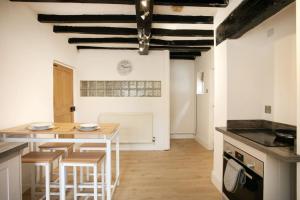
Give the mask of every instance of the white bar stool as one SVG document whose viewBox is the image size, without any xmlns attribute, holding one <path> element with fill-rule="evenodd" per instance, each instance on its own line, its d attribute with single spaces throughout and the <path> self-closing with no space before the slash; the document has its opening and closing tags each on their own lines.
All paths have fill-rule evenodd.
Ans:
<svg viewBox="0 0 300 200">
<path fill-rule="evenodd" d="M 64 154 L 67 155 L 68 155 L 69 152 L 73 152 L 74 144 L 75 143 L 45 143 L 39 146 L 40 151 L 64 151 Z"/>
<path fill-rule="evenodd" d="M 97 143 L 84 143 L 80 145 L 79 150 L 81 152 L 99 151 L 101 151 L 105 152 L 106 148 L 106 145 L 105 144 Z M 91 175 L 89 171 L 89 167 L 86 167 L 86 180 L 89 181 Z M 80 183 L 83 183 L 83 167 L 80 167 Z"/>
<path fill-rule="evenodd" d="M 51 143 L 45 143 L 39 146 L 40 151 L 43 152 L 49 152 L 62 151 L 64 152 L 62 156 L 63 158 L 74 151 L 74 143 L 57 143 L 53 142 Z M 40 177 L 40 174 L 41 172 L 39 168 L 37 168 L 37 178 L 39 181 Z M 53 171 L 52 167 L 51 169 L 50 168 L 51 172 Z M 57 166 L 59 166 L 59 162 L 58 161 Z M 56 174 L 58 173 L 53 173 Z"/>
<path fill-rule="evenodd" d="M 45 167 L 45 196 L 46 200 L 50 200 L 50 195 L 51 195 L 50 191 L 51 173 L 51 166 L 53 162 L 57 159 L 61 159 L 62 152 L 30 152 L 22 156 L 22 163 L 25 163 L 34 164 L 31 171 L 31 199 L 35 199 L 36 193 L 36 186 L 35 169 L 33 169 L 37 166 L 40 166 Z"/>
<path fill-rule="evenodd" d="M 65 177 L 66 171 L 66 167 L 73 167 L 73 182 L 74 188 L 73 186 L 74 194 L 74 200 L 76 200 L 78 196 L 93 196 L 95 200 L 97 200 L 100 195 L 102 200 L 106 199 L 105 198 L 105 194 L 104 173 L 104 163 L 105 153 L 95 152 L 75 152 L 71 154 L 70 154 L 60 162 L 60 170 L 59 168 L 60 174 L 60 200 L 65 200 L 66 176 Z M 93 169 L 93 183 L 89 185 L 88 184 L 82 185 L 80 185 L 80 188 L 92 188 L 94 189 L 93 193 L 78 193 L 77 188 L 78 190 L 77 179 L 77 171 L 76 167 L 92 167 Z M 102 193 L 98 194 L 98 166 L 99 162 L 101 165 L 101 192 Z"/>
</svg>

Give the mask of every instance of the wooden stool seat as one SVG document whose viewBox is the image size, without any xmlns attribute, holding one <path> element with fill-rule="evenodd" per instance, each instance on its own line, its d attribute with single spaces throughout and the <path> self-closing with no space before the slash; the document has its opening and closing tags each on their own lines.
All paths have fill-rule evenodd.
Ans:
<svg viewBox="0 0 300 200">
<path fill-rule="evenodd" d="M 72 148 L 74 144 L 75 143 L 46 143 L 39 146 L 40 149 L 51 149 L 66 148 Z"/>
<path fill-rule="evenodd" d="M 97 152 L 75 152 L 71 154 L 70 154 L 60 162 L 64 163 L 98 163 L 105 155 L 105 153 Z"/>
<path fill-rule="evenodd" d="M 80 145 L 80 148 L 99 148 L 97 147 L 101 148 L 105 148 L 107 146 L 105 144 L 101 143 L 82 143 L 84 144 Z"/>
<path fill-rule="evenodd" d="M 64 153 L 60 151 L 56 151 L 58 152 L 30 152 L 22 156 L 22 162 L 25 163 L 50 163 L 54 161 L 56 159 Z"/>
</svg>

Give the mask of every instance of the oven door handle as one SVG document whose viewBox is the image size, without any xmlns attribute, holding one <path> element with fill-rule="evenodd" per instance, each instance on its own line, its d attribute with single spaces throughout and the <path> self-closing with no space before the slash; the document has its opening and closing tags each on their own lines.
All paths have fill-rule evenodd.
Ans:
<svg viewBox="0 0 300 200">
<path fill-rule="evenodd" d="M 252 181 L 253 177 L 245 171 L 243 173 L 250 179 L 251 179 Z M 224 159 L 228 161 L 229 159 L 227 157 L 223 156 Z"/>
</svg>

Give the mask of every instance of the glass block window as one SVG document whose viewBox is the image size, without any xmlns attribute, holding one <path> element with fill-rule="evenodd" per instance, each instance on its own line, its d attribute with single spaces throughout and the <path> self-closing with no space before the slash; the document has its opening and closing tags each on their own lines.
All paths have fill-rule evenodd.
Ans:
<svg viewBox="0 0 300 200">
<path fill-rule="evenodd" d="M 80 81 L 80 96 L 83 97 L 161 97 L 161 81 L 87 81 L 83 80 L 85 81 Z"/>
</svg>

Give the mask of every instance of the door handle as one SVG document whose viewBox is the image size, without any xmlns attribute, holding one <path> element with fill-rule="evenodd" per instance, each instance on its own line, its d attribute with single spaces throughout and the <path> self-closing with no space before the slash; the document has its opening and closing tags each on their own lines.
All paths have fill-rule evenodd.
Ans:
<svg viewBox="0 0 300 200">
<path fill-rule="evenodd" d="M 76 111 L 76 107 L 75 106 L 71 106 L 70 108 L 70 112 L 75 112 Z"/>
</svg>

